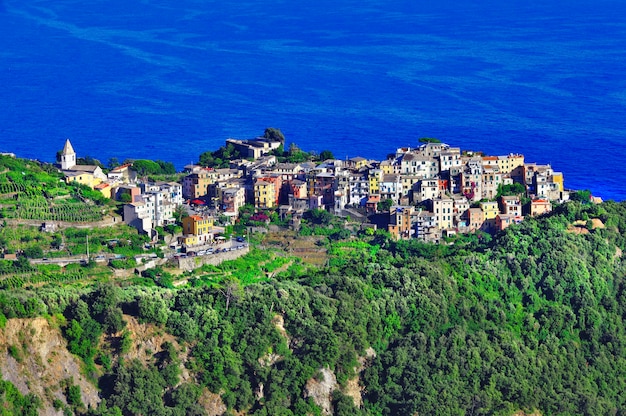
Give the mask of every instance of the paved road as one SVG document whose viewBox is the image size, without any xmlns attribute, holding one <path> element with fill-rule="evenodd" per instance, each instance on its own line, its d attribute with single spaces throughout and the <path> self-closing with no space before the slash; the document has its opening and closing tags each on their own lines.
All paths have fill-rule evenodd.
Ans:
<svg viewBox="0 0 626 416">
<path fill-rule="evenodd" d="M 223 243 L 219 244 L 194 247 L 188 249 L 188 253 L 190 252 L 194 253 L 193 256 L 203 252 L 205 253 L 200 255 L 212 255 L 224 251 L 239 250 L 249 245 L 246 241 L 239 241 L 232 239 L 231 240 L 227 240 Z M 176 257 L 174 256 L 186 257 L 189 255 L 185 253 L 176 253 L 168 256 L 169 257 Z"/>
<path fill-rule="evenodd" d="M 196 253 L 203 251 L 207 252 L 203 255 L 211 255 L 226 250 L 238 250 L 248 245 L 247 241 L 239 241 L 232 239 L 219 244 L 194 247 L 187 250 Z M 29 260 L 31 264 L 35 265 L 42 264 L 56 264 L 63 265 L 73 263 L 82 263 L 86 261 L 86 255 L 79 255 L 77 256 L 70 256 L 54 258 L 32 259 Z M 120 259 L 124 259 L 127 257 L 109 253 L 104 253 L 102 254 L 90 255 L 91 259 L 97 262 L 104 262 L 108 263 L 111 260 Z M 177 256 L 182 256 L 186 253 L 167 253 L 166 251 L 165 258 L 171 258 Z M 150 257 L 146 254 L 140 254 L 141 257 Z M 211 253 L 205 251 L 212 249 Z"/>
</svg>

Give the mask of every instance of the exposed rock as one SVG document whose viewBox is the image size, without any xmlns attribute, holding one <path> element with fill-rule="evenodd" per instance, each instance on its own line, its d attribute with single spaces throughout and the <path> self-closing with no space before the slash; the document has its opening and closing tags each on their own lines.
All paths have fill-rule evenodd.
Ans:
<svg viewBox="0 0 626 416">
<path fill-rule="evenodd" d="M 278 314 L 273 317 L 272 322 L 274 325 L 279 331 L 282 336 L 283 336 L 288 342 L 290 338 L 287 333 L 284 327 L 284 317 Z"/>
<path fill-rule="evenodd" d="M 335 374 L 330 369 L 326 368 L 320 369 L 318 376 L 307 381 L 305 388 L 305 397 L 312 397 L 315 404 L 321 408 L 323 414 L 331 415 L 333 411 L 332 404 L 332 393 L 336 390 L 341 390 L 343 394 L 352 398 L 355 406 L 362 407 L 362 394 L 363 388 L 360 384 L 360 374 L 366 367 L 369 361 L 376 356 L 375 350 L 371 347 L 366 350 L 366 356 L 358 358 L 359 366 L 355 369 L 357 374 L 354 378 L 347 380 L 345 387 L 341 388 L 337 382 Z"/>
<path fill-rule="evenodd" d="M 590 229 L 587 229 L 587 221 L 577 220 L 572 223 L 568 228 L 567 232 L 578 234 L 588 234 Z M 590 219 L 590 228 L 595 230 L 596 229 L 604 229 L 605 227 L 604 223 L 598 218 Z"/>
<path fill-rule="evenodd" d="M 362 392 L 363 388 L 359 383 L 360 379 L 358 375 L 351 379 L 347 380 L 345 388 L 343 389 L 343 393 L 347 396 L 352 398 L 355 406 L 359 408 L 362 406 Z"/>
<path fill-rule="evenodd" d="M 352 397 L 355 406 L 360 408 L 362 405 L 362 394 L 363 388 L 360 384 L 360 374 L 366 367 L 369 361 L 375 357 L 376 357 L 376 353 L 374 349 L 370 347 L 365 351 L 366 355 L 358 358 L 359 366 L 356 370 L 357 375 L 353 378 L 348 380 L 344 389 L 343 388 L 343 393 L 347 396 Z"/>
<path fill-rule="evenodd" d="M 281 355 L 270 353 L 268 353 L 258 359 L 259 364 L 264 367 L 269 367 L 279 361 L 283 358 Z"/>
<path fill-rule="evenodd" d="M 258 401 L 259 399 L 259 401 L 264 398 L 264 385 L 263 383 L 259 383 L 258 387 L 255 392 L 255 396 Z"/>
<path fill-rule="evenodd" d="M 591 220 L 592 224 L 592 226 L 595 230 L 597 228 L 601 229 L 604 229 L 605 227 L 604 223 L 599 219 L 597 218 L 595 218 Z"/>
<path fill-rule="evenodd" d="M 13 383 L 22 394 L 33 393 L 42 399 L 44 408 L 39 410 L 41 415 L 56 415 L 60 414 L 52 407 L 52 401 L 57 398 L 65 403 L 66 399 L 65 393 L 59 385 L 61 381 L 71 377 L 74 384 L 79 386 L 82 394 L 81 399 L 86 406 L 96 407 L 100 400 L 97 389 L 80 373 L 80 359 L 72 355 L 67 349 L 67 345 L 59 329 L 53 326 L 45 319 L 40 317 L 32 319 L 9 319 L 5 327 L 0 333 L 0 368 L 3 378 Z M 19 354 L 18 360 L 9 354 L 7 349 L 11 346 L 15 346 Z"/>
<path fill-rule="evenodd" d="M 219 416 L 224 414 L 227 410 L 227 408 L 223 402 L 220 395 L 211 392 L 205 388 L 202 393 L 199 399 L 199 403 L 207 412 L 209 416 Z"/>
<path fill-rule="evenodd" d="M 163 351 L 162 346 L 165 342 L 170 342 L 179 353 L 178 357 L 181 362 L 181 382 L 189 381 L 190 376 L 189 371 L 184 365 L 188 358 L 188 351 L 179 345 L 176 338 L 172 335 L 165 332 L 160 328 L 153 324 L 145 324 L 139 323 L 136 317 L 129 315 L 124 315 L 124 319 L 127 323 L 126 328 L 132 335 L 132 344 L 130 350 L 123 356 L 127 360 L 137 359 L 145 365 L 153 360 L 154 355 Z"/>
<path fill-rule="evenodd" d="M 321 409 L 323 414 L 330 415 L 333 413 L 332 402 L 332 392 L 338 388 L 337 380 L 333 372 L 329 368 L 324 368 L 319 371 L 321 377 L 309 379 L 306 384 L 305 389 L 305 397 L 311 397 L 316 405 L 318 405 Z"/>
</svg>

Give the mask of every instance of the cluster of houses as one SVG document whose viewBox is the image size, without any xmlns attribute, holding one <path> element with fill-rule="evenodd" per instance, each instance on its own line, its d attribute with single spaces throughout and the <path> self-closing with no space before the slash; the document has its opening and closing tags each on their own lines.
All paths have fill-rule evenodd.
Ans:
<svg viewBox="0 0 626 416">
<path fill-rule="evenodd" d="M 76 182 L 90 187 L 101 192 L 105 197 L 125 202 L 123 214 L 124 222 L 134 227 L 141 232 L 153 235 L 157 227 L 162 227 L 175 222 L 174 214 L 177 207 L 183 205 L 182 185 L 176 182 L 161 182 L 153 183 L 141 180 L 133 169 L 130 163 L 115 167 L 105 174 L 98 165 L 77 165 L 76 154 L 70 141 L 66 140 L 64 147 L 59 156 L 60 167 L 67 183 Z"/>
<path fill-rule="evenodd" d="M 384 161 L 370 160 L 360 157 L 343 160 L 327 160 L 320 163 L 278 163 L 272 151 L 281 144 L 261 137 L 250 140 L 228 140 L 226 144 L 234 146 L 245 159 L 231 160 L 228 168 L 216 169 L 193 165 L 187 165 L 182 183 L 142 183 L 128 164 L 113 169 L 106 175 L 92 167 L 75 165 L 75 154 L 68 140 L 61 156 L 61 163 L 67 179 L 87 184 L 113 198 L 127 200 L 124 210 L 124 221 L 146 232 L 173 221 L 174 208 L 185 201 L 208 206 L 223 215 L 236 217 L 244 204 L 252 204 L 259 210 L 278 210 L 281 216 L 290 218 L 296 228 L 304 212 L 311 209 L 325 209 L 338 215 L 361 213 L 378 218 L 377 225 L 385 227 L 395 238 L 412 238 L 435 242 L 446 236 L 477 231 L 495 232 L 523 220 L 525 215 L 539 215 L 552 210 L 552 202 L 568 200 L 568 193 L 564 190 L 562 173 L 554 171 L 551 166 L 525 162 L 523 155 L 486 156 L 437 142 L 424 143 L 415 148 L 399 148 Z M 212 228 L 212 218 L 197 216 L 184 229 L 188 243 L 207 238 L 193 234 L 194 230 Z M 524 205 L 519 196 L 498 195 L 499 186 L 521 184 L 529 201 Z M 380 212 L 379 208 L 384 200 L 391 209 Z"/>
</svg>

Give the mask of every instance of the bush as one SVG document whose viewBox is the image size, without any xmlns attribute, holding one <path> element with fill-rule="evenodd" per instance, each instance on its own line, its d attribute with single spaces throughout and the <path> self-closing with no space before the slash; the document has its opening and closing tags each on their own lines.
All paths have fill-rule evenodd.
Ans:
<svg viewBox="0 0 626 416">
<path fill-rule="evenodd" d="M 28 258 L 35 259 L 44 257 L 43 256 L 43 251 L 40 245 L 34 245 L 30 246 L 23 249 L 24 256 Z"/>
</svg>

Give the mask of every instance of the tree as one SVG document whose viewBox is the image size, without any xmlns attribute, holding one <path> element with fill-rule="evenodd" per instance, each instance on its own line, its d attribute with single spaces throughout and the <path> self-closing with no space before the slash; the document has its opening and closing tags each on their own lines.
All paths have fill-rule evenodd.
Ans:
<svg viewBox="0 0 626 416">
<path fill-rule="evenodd" d="M 332 221 L 333 217 L 333 215 L 329 212 L 323 209 L 314 209 L 310 211 L 310 214 L 313 222 L 317 224 L 326 225 L 327 225 Z"/>
<path fill-rule="evenodd" d="M 283 143 L 281 143 L 277 148 L 272 150 L 270 153 L 275 156 L 280 157 L 284 157 L 285 152 Z"/>
<path fill-rule="evenodd" d="M 207 151 L 202 153 L 201 153 L 199 157 L 199 164 L 206 167 L 212 167 L 214 164 L 215 159 L 212 151 Z"/>
<path fill-rule="evenodd" d="M 29 246 L 23 249 L 23 252 L 25 257 L 34 259 L 35 258 L 42 258 L 43 256 L 43 252 L 42 248 L 38 245 L 32 245 L 34 246 Z"/>
<path fill-rule="evenodd" d="M 577 201 L 583 203 L 589 203 L 591 199 L 592 193 L 588 190 L 581 190 L 570 193 L 570 200 L 575 201 Z"/>
<path fill-rule="evenodd" d="M 242 157 L 240 152 L 230 143 L 226 146 L 221 146 L 218 150 L 214 151 L 207 151 L 202 153 L 199 158 L 199 164 L 203 166 L 208 167 L 219 168 L 228 167 L 230 160 L 237 159 Z"/>
<path fill-rule="evenodd" d="M 292 163 L 298 163 L 306 161 L 309 157 L 309 154 L 301 150 L 295 143 L 291 143 L 289 147 L 288 156 L 288 161 Z"/>
<path fill-rule="evenodd" d="M 172 162 L 168 162 L 160 160 L 155 161 L 159 165 L 160 171 L 157 173 L 168 175 L 177 173 L 174 165 Z"/>
<path fill-rule="evenodd" d="M 111 157 L 108 161 L 107 166 L 109 169 L 113 169 L 116 167 L 120 166 L 120 163 L 118 158 L 116 157 Z"/>
<path fill-rule="evenodd" d="M 139 320 L 143 323 L 148 322 L 158 325 L 164 325 L 167 321 L 170 313 L 167 303 L 159 296 L 149 296 L 145 295 L 138 299 L 137 303 Z"/>
<path fill-rule="evenodd" d="M 237 301 L 243 294 L 243 289 L 240 284 L 239 280 L 233 277 L 229 277 L 223 281 L 222 287 L 220 291 L 225 298 L 226 302 L 226 311 L 228 311 L 231 301 Z"/>
<path fill-rule="evenodd" d="M 283 134 L 280 129 L 275 128 L 271 127 L 269 127 L 265 129 L 263 137 L 271 141 L 278 141 L 284 144 L 285 140 L 285 138 Z"/>
<path fill-rule="evenodd" d="M 182 219 L 189 216 L 188 212 L 185 206 L 181 205 L 177 205 L 174 211 L 173 215 L 177 223 L 180 224 L 182 223 Z"/>
<path fill-rule="evenodd" d="M 322 150 L 319 156 L 319 159 L 322 160 L 322 161 L 331 159 L 335 159 L 334 155 L 333 154 L 330 150 Z"/>
<path fill-rule="evenodd" d="M 290 156 L 292 156 L 298 153 L 302 152 L 298 145 L 295 143 L 291 143 L 289 146 L 288 152 Z"/>
<path fill-rule="evenodd" d="M 102 168 L 104 168 L 104 166 L 99 160 L 92 157 L 88 155 L 85 155 L 87 156 L 77 158 L 76 162 L 78 166 L 79 165 L 87 165 L 98 166 Z"/>
<path fill-rule="evenodd" d="M 523 184 L 518 183 L 514 183 L 509 185 L 502 185 L 502 184 L 498 186 L 498 191 L 496 197 L 497 199 L 501 196 L 514 195 L 523 195 L 526 193 L 526 189 Z"/>
<path fill-rule="evenodd" d="M 133 162 L 132 169 L 136 171 L 139 176 L 143 176 L 160 173 L 160 168 L 159 164 L 153 161 L 149 160 L 145 160 L 137 160 Z"/>
<path fill-rule="evenodd" d="M 84 407 L 81 396 L 81 389 L 79 385 L 74 385 L 72 380 L 71 380 L 67 389 L 67 400 L 70 405 L 75 408 L 80 408 Z"/>
<path fill-rule="evenodd" d="M 440 140 L 436 138 L 431 138 L 423 137 L 425 138 L 420 138 L 418 141 L 421 143 L 441 143 L 441 140 Z"/>
<path fill-rule="evenodd" d="M 392 199 L 385 199 L 377 203 L 377 209 L 380 211 L 389 211 L 389 209 L 393 206 L 394 202 Z"/>
</svg>

